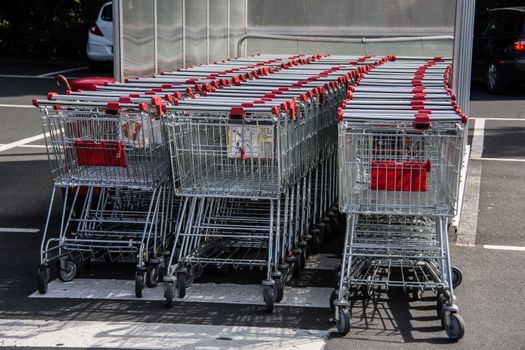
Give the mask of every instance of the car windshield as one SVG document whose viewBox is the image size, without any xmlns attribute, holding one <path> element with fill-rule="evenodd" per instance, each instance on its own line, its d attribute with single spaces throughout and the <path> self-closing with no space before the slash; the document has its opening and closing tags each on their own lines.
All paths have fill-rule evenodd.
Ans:
<svg viewBox="0 0 525 350">
<path fill-rule="evenodd" d="M 101 16 L 100 16 L 102 20 L 107 21 L 112 21 L 112 5 L 111 4 L 104 6 L 102 9 Z"/>
</svg>

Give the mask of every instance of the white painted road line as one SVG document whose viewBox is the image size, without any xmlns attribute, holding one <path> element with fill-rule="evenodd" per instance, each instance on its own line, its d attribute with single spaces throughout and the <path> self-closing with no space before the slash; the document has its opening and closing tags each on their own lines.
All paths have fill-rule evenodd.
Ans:
<svg viewBox="0 0 525 350">
<path fill-rule="evenodd" d="M 457 207 L 457 213 L 453 218 L 451 224 L 457 230 L 459 226 L 461 221 L 461 217 L 462 209 L 463 205 L 464 195 L 466 184 L 467 173 L 470 155 L 470 145 L 466 145 L 464 151 L 462 164 L 460 172 L 460 179 L 458 196 Z"/>
<path fill-rule="evenodd" d="M 525 122 L 525 118 L 489 118 L 491 117 L 485 118 L 478 118 L 472 117 L 468 119 L 470 120 L 474 120 L 483 119 L 491 121 L 521 121 Z"/>
<path fill-rule="evenodd" d="M 0 152 L 2 152 L 19 146 L 37 141 L 43 139 L 49 135 L 45 134 L 40 134 L 17 141 L 0 146 Z"/>
<path fill-rule="evenodd" d="M 46 146 L 44 145 L 31 145 L 27 144 L 25 145 L 21 145 L 16 147 L 25 148 L 46 148 Z M 0 147 L 4 145 L 5 144 L 0 144 Z"/>
<path fill-rule="evenodd" d="M 31 108 L 35 109 L 36 108 L 32 105 L 23 105 L 7 104 L 0 104 L 0 107 L 13 108 Z"/>
<path fill-rule="evenodd" d="M 0 228 L 0 233 L 39 233 L 40 231 L 40 229 L 32 228 Z"/>
<path fill-rule="evenodd" d="M 134 294 L 134 280 L 94 279 L 83 279 L 79 278 L 67 283 L 56 280 L 49 283 L 47 293 L 42 295 L 36 292 L 29 296 L 35 298 L 64 298 L 87 299 L 132 300 L 160 301 L 164 300 L 163 284 L 161 283 L 155 288 L 145 288 L 143 298 L 137 299 Z M 219 284 L 211 283 L 196 283 L 188 288 L 186 297 L 182 299 L 175 299 L 175 302 L 194 302 L 228 304 L 259 305 L 264 305 L 262 285 Z M 276 305 L 284 306 L 329 308 L 329 299 L 333 288 L 310 287 L 300 288 L 285 287 L 283 300 Z"/>
<path fill-rule="evenodd" d="M 511 162 L 525 162 L 525 159 L 506 158 L 493 158 L 481 157 L 483 158 L 478 158 L 477 159 L 481 160 L 490 161 L 494 161 Z M 472 158 L 472 159 L 476 159 L 476 158 Z"/>
<path fill-rule="evenodd" d="M 461 216 L 461 223 L 458 228 L 456 244 L 462 246 L 474 246 L 476 239 L 480 190 L 482 162 L 476 161 L 470 161 L 468 168 Z"/>
<path fill-rule="evenodd" d="M 518 251 L 525 251 L 525 247 L 519 246 L 512 246 L 494 245 L 483 245 L 483 248 L 487 249 L 496 250 Z"/>
<path fill-rule="evenodd" d="M 27 75 L 15 75 L 3 74 L 5 75 L 0 75 L 0 78 L 21 78 L 38 79 L 49 79 L 53 77 L 44 76 L 46 77 L 33 76 Z"/>
<path fill-rule="evenodd" d="M 322 350 L 329 335 L 329 331 L 308 330 L 281 328 L 236 326 L 131 322 L 91 321 L 65 321 L 21 319 L 0 319 L 0 346 L 9 347 L 58 347 L 153 349 L 217 349 L 266 350 L 280 349 L 293 350 Z"/>
<path fill-rule="evenodd" d="M 83 70 L 89 68 L 87 66 L 81 67 L 80 67 L 62 70 L 51 72 L 35 76 L 41 78 L 46 77 L 50 77 L 59 74 L 76 71 Z"/>
<path fill-rule="evenodd" d="M 482 157 L 484 141 L 485 118 L 479 118 L 475 120 L 474 130 L 472 144 L 472 150 L 471 157 L 474 159 L 478 159 Z"/>
</svg>

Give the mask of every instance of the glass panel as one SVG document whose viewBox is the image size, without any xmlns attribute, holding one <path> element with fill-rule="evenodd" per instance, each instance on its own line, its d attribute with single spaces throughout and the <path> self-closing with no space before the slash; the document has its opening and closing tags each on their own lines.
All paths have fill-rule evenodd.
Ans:
<svg viewBox="0 0 525 350">
<path fill-rule="evenodd" d="M 122 7 L 123 39 L 123 53 L 124 77 L 150 75 L 154 73 L 154 30 L 153 1 L 139 0 L 122 0 Z"/>
<path fill-rule="evenodd" d="M 228 42 L 227 38 L 228 12 L 228 0 L 209 0 L 210 10 L 210 30 L 209 28 L 210 40 L 209 46 L 210 52 L 210 62 L 213 62 L 217 60 L 222 60 L 228 57 Z"/>
<path fill-rule="evenodd" d="M 206 63 L 207 59 L 206 54 L 207 49 L 206 40 L 207 29 L 206 26 L 207 15 L 206 10 L 206 0 L 189 0 L 185 2 L 186 16 L 186 26 L 185 30 L 186 40 L 186 66 L 188 66 Z"/>
<path fill-rule="evenodd" d="M 173 70 L 183 65 L 183 58 L 182 53 L 183 49 L 182 36 L 183 32 L 182 27 L 182 0 L 157 0 L 157 63 L 159 72 Z"/>
</svg>

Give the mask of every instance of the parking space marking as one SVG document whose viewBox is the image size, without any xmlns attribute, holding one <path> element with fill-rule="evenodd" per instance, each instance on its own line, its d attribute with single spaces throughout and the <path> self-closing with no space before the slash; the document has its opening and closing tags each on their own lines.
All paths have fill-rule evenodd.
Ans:
<svg viewBox="0 0 525 350">
<path fill-rule="evenodd" d="M 479 118 L 475 120 L 473 137 L 472 144 L 472 150 L 471 157 L 474 159 L 478 159 L 482 157 L 484 141 L 485 118 Z"/>
<path fill-rule="evenodd" d="M 483 248 L 488 249 L 495 250 L 499 250 L 518 251 L 525 251 L 525 247 L 517 246 L 513 246 L 495 245 L 483 245 Z"/>
<path fill-rule="evenodd" d="M 482 162 L 476 161 L 470 161 L 467 173 L 464 197 L 461 216 L 461 222 L 458 228 L 456 244 L 460 246 L 474 246 L 476 239 L 480 193 Z"/>
<path fill-rule="evenodd" d="M 479 118 L 471 117 L 473 118 L 469 118 L 469 120 L 475 120 L 482 119 L 492 121 L 521 121 L 525 122 L 525 118 L 489 118 L 491 117 L 483 118 Z"/>
<path fill-rule="evenodd" d="M 525 159 L 511 158 L 490 158 L 485 157 L 481 158 L 477 158 L 477 159 L 487 161 L 494 161 L 511 162 L 525 162 Z M 471 159 L 476 159 L 474 158 L 473 158 Z"/>
<path fill-rule="evenodd" d="M 84 279 L 80 278 L 66 283 L 56 280 L 49 283 L 47 293 L 42 295 L 36 292 L 29 296 L 33 298 L 61 298 L 121 300 L 131 300 L 160 301 L 164 300 L 164 292 L 162 284 L 155 288 L 148 288 L 144 290 L 144 298 L 136 299 L 134 292 L 134 280 L 94 279 Z M 190 302 L 253 305 L 264 305 L 262 284 L 252 284 L 246 285 L 226 283 L 194 283 L 188 290 L 186 297 L 182 299 L 176 299 L 175 302 Z M 285 286 L 283 300 L 277 305 L 301 307 L 329 308 L 329 298 L 334 288 L 322 287 L 306 287 L 302 288 Z"/>
<path fill-rule="evenodd" d="M 21 78 L 38 79 L 50 79 L 53 77 L 44 77 L 25 75 L 18 75 L 0 74 L 0 78 Z"/>
<path fill-rule="evenodd" d="M 34 145 L 27 144 L 18 146 L 16 147 L 23 148 L 46 148 L 46 145 Z M 4 144 L 0 144 L 0 148 L 2 146 L 4 146 Z"/>
<path fill-rule="evenodd" d="M 82 66 L 84 67 L 80 67 L 62 70 L 50 72 L 36 76 L 40 78 L 46 77 L 50 77 L 59 74 L 71 72 L 76 71 L 83 70 L 89 68 L 86 66 Z"/>
<path fill-rule="evenodd" d="M 3 227 L 5 228 L 0 227 L 0 233 L 39 233 L 40 231 L 40 229 L 34 228 L 13 228 Z"/>
<path fill-rule="evenodd" d="M 0 332 L 2 336 L 1 345 L 11 347 L 58 347 L 153 349 L 212 349 L 267 350 L 273 349 L 300 350 L 322 350 L 330 332 L 325 330 L 311 330 L 263 327 L 187 324 L 109 321 L 69 321 L 18 319 L 0 319 Z"/>
<path fill-rule="evenodd" d="M 0 104 L 0 107 L 11 108 L 36 108 L 32 105 L 23 105 L 7 104 Z"/>
<path fill-rule="evenodd" d="M 26 138 L 10 143 L 0 146 L 0 152 L 3 152 L 10 149 L 34 142 L 45 138 L 48 137 L 48 134 L 40 134 L 30 137 Z"/>
</svg>

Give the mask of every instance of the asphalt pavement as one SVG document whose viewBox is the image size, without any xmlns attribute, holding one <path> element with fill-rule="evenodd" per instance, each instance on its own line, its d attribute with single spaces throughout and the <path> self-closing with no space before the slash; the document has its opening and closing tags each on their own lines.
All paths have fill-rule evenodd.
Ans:
<svg viewBox="0 0 525 350">
<path fill-rule="evenodd" d="M 172 309 L 166 309 L 160 300 L 126 300 L 77 298 L 69 299 L 28 297 L 36 291 L 36 267 L 39 261 L 40 240 L 48 208 L 52 186 L 39 113 L 31 104 L 32 97 L 45 97 L 48 91 L 54 91 L 52 73 L 63 71 L 67 77 L 92 75 L 80 65 L 0 64 L 0 223 L 0 245 L 3 259 L 0 267 L 0 345 L 11 346 L 15 340 L 24 346 L 51 346 L 50 343 L 35 344 L 10 330 L 41 322 L 67 324 L 89 322 L 94 325 L 110 321 L 116 324 L 136 325 L 144 328 L 179 325 L 181 334 L 192 334 L 182 326 L 199 327 L 223 327 L 231 333 L 235 327 L 251 327 L 247 334 L 254 329 L 275 330 L 274 340 L 289 332 L 303 330 L 316 338 L 316 331 L 325 332 L 319 336 L 326 349 L 420 349 L 440 347 L 450 349 L 525 349 L 525 226 L 521 221 L 525 208 L 525 141 L 525 87 L 500 96 L 489 95 L 478 85 L 472 87 L 471 118 L 484 120 L 481 157 L 470 161 L 481 168 L 481 179 L 478 187 L 479 199 L 476 224 L 471 229 L 475 235 L 474 246 L 452 246 L 453 263 L 463 271 L 463 282 L 456 292 L 457 302 L 467 327 L 465 337 L 456 344 L 448 340 L 435 311 L 435 300 L 429 295 L 417 301 L 399 290 L 393 289 L 375 296 L 356 300 L 352 309 L 353 321 L 350 333 L 345 338 L 336 334 L 329 307 L 279 306 L 270 316 L 257 305 L 231 304 L 216 302 L 176 302 Z M 93 263 L 91 268 L 80 270 L 80 278 L 127 280 L 133 279 L 133 265 Z M 314 267 L 304 271 L 291 286 L 296 289 L 333 287 L 337 278 L 334 269 Z M 224 277 L 211 272 L 204 275 L 203 283 L 259 284 L 263 276 L 257 271 L 246 271 Z M 116 331 L 113 342 L 97 343 L 101 347 L 133 348 L 144 339 L 137 339 L 137 344 L 130 343 L 130 334 L 119 338 Z M 341 233 L 322 249 L 322 257 L 337 258 L 343 237 Z M 200 344 L 216 348 L 235 347 L 235 337 L 217 336 L 214 342 Z M 53 205 L 51 229 L 56 231 L 59 224 L 61 194 Z M 304 345 L 318 343 L 302 333 L 290 333 L 289 338 L 304 339 Z M 176 334 L 164 334 L 166 347 L 176 346 Z M 69 343 L 57 339 L 53 345 L 67 347 Z M 276 348 L 288 343 L 274 343 L 269 339 L 267 345 Z M 43 332 L 44 326 L 39 325 L 35 332 Z M 463 212 L 464 217 L 476 214 L 471 212 Z M 264 348 L 254 341 L 253 348 Z M 102 331 L 98 336 L 109 336 Z M 81 342 L 74 346 L 83 347 Z"/>
</svg>

